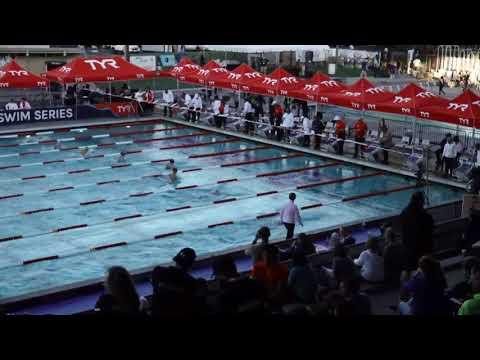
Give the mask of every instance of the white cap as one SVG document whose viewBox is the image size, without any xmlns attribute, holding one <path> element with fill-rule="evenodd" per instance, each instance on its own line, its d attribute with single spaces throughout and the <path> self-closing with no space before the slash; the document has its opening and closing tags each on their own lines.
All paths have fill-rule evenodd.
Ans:
<svg viewBox="0 0 480 360">
<path fill-rule="evenodd" d="M 272 103 L 272 105 L 278 104 L 277 103 L 277 101 L 275 99 Z"/>
<path fill-rule="evenodd" d="M 339 115 L 335 115 L 334 119 L 332 120 L 336 121 L 341 120 L 341 116 Z"/>
</svg>

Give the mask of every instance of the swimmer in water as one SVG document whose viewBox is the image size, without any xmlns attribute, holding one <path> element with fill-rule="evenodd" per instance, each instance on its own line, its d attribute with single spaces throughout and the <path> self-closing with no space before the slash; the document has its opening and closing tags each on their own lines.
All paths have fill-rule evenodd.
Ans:
<svg viewBox="0 0 480 360">
<path fill-rule="evenodd" d="M 171 169 L 172 171 L 169 175 L 170 181 L 173 183 L 177 181 L 178 180 L 177 175 L 178 170 L 177 169 L 176 167 L 172 167 Z"/>
<path fill-rule="evenodd" d="M 125 162 L 125 156 L 127 155 L 125 151 L 121 151 L 120 154 L 119 159 L 118 157 L 118 162 Z"/>
<path fill-rule="evenodd" d="M 175 168 L 175 164 L 174 159 L 170 159 L 165 168 L 168 170 L 172 170 L 170 169 Z"/>
<path fill-rule="evenodd" d="M 89 148 L 83 148 L 80 150 L 80 154 L 84 157 L 88 154 L 89 150 Z"/>
</svg>

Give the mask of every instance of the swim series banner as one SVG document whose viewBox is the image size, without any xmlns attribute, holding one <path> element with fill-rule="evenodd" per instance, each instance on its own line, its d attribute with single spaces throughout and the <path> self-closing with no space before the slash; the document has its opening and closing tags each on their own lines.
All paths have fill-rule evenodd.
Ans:
<svg viewBox="0 0 480 360">
<path fill-rule="evenodd" d="M 130 103 L 112 103 L 103 108 L 92 105 L 79 105 L 75 108 L 62 106 L 56 107 L 12 110 L 0 110 L 0 126 L 17 125 L 23 123 L 29 123 L 49 121 L 63 121 L 81 119 L 104 118 L 111 118 L 120 117 L 138 114 L 138 107 Z"/>
<path fill-rule="evenodd" d="M 75 120 L 75 112 L 73 108 L 67 107 L 54 107 L 50 108 L 23 109 L 15 110 L 0 110 L 0 126 L 12 125 L 17 124 L 31 122 L 56 121 L 69 120 Z"/>
</svg>

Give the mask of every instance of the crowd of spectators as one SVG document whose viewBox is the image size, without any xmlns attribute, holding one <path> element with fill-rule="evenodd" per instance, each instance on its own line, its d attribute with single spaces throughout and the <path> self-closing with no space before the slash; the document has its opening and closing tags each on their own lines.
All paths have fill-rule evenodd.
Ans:
<svg viewBox="0 0 480 360">
<path fill-rule="evenodd" d="M 374 286 L 399 290 L 398 303 L 391 307 L 396 313 L 404 315 L 442 315 L 446 316 L 480 314 L 480 259 L 470 256 L 465 259 L 465 279 L 449 288 L 440 262 L 434 258 L 432 240 L 433 223 L 431 217 L 423 208 L 423 195 L 418 191 L 400 216 L 400 231 L 395 232 L 391 223 L 382 224 L 380 236 L 369 236 L 364 250 L 356 257 L 350 256 L 351 245 L 356 241 L 350 233 L 341 228 L 331 235 L 332 259 L 330 265 L 315 265 L 316 248 L 311 236 L 301 233 L 284 247 L 270 242 L 270 229 L 264 226 L 259 229 L 251 245 L 244 251 L 251 259 L 251 270 L 242 273 L 238 271 L 235 258 L 229 254 L 216 257 L 211 264 L 212 279 L 195 278 L 191 274 L 196 258 L 195 250 L 185 247 L 173 258 L 174 266 L 156 266 L 151 273 L 152 295 L 148 300 L 138 295 L 131 277 L 125 268 L 116 266 L 109 269 L 105 281 L 105 293 L 97 300 L 96 312 L 111 314 L 130 314 L 150 316 L 166 319 L 184 319 L 203 316 L 251 314 L 255 315 L 356 316 L 373 314 L 373 298 L 362 290 Z"/>
</svg>

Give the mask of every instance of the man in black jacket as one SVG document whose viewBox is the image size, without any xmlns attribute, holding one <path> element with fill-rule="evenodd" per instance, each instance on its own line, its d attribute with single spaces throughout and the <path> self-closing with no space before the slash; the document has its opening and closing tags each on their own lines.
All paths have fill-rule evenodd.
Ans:
<svg viewBox="0 0 480 360">
<path fill-rule="evenodd" d="M 312 122 L 312 129 L 315 135 L 314 136 L 314 149 L 320 149 L 321 139 L 320 135 L 322 134 L 325 127 L 322 121 L 323 114 L 321 112 L 317 112 L 316 116 Z"/>
<path fill-rule="evenodd" d="M 433 241 L 433 234 L 434 222 L 432 217 L 424 208 L 424 204 L 425 200 L 423 192 L 415 192 L 412 196 L 410 202 L 402 212 L 400 216 L 402 231 L 403 242 L 407 255 L 407 270 L 412 271 L 418 268 L 418 262 L 421 257 L 432 253 L 434 248 Z"/>
</svg>

